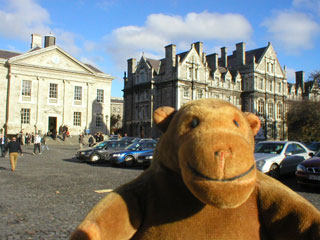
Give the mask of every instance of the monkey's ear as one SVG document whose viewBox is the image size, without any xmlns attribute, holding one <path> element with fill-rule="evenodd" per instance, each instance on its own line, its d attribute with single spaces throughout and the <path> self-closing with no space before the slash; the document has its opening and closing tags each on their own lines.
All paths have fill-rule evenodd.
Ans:
<svg viewBox="0 0 320 240">
<path fill-rule="evenodd" d="M 245 112 L 245 114 L 252 130 L 253 135 L 255 136 L 259 131 L 261 123 L 258 117 L 254 114 L 249 112 Z"/>
<path fill-rule="evenodd" d="M 160 107 L 155 110 L 153 116 L 153 120 L 157 127 L 163 132 L 165 132 L 167 129 L 174 115 L 177 111 L 173 108 L 168 106 L 163 106 L 165 107 Z"/>
</svg>

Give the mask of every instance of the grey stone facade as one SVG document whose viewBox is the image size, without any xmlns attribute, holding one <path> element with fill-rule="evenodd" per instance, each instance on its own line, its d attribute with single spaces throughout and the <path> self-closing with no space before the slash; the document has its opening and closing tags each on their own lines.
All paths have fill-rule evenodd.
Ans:
<svg viewBox="0 0 320 240">
<path fill-rule="evenodd" d="M 191 100 L 203 98 L 216 98 L 223 99 L 232 103 L 244 111 L 252 112 L 258 115 L 261 121 L 261 131 L 256 135 L 256 140 L 269 139 L 287 139 L 287 129 L 285 121 L 285 114 L 287 110 L 287 98 L 299 100 L 299 92 L 290 92 L 291 85 L 288 86 L 285 68 L 282 68 L 271 43 L 264 47 L 247 51 L 245 43 L 238 43 L 234 52 L 229 56 L 226 47 L 221 48 L 220 58 L 217 53 L 207 55 L 203 50 L 202 42 L 192 43 L 190 50 L 176 55 L 176 46 L 172 44 L 165 47 L 165 59 L 155 60 L 142 56 L 138 64 L 135 59 L 128 59 L 128 75 L 124 77 L 124 128 L 129 135 L 140 136 L 157 137 L 160 133 L 153 127 L 152 118 L 153 111 L 158 107 L 167 105 L 179 109 L 182 105 Z"/>
</svg>

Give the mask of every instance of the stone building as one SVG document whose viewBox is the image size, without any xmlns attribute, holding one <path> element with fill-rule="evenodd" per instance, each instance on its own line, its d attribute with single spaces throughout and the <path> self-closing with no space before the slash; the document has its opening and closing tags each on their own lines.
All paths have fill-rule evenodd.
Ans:
<svg viewBox="0 0 320 240">
<path fill-rule="evenodd" d="M 127 76 L 124 76 L 124 128 L 129 135 L 155 137 L 160 133 L 153 127 L 152 118 L 153 111 L 158 107 L 167 105 L 178 109 L 187 102 L 194 99 L 209 98 L 223 99 L 232 103 L 242 110 L 257 114 L 261 121 L 261 131 L 256 135 L 256 140 L 271 139 L 287 139 L 287 128 L 285 118 L 288 100 L 298 101 L 304 97 L 319 99 L 319 86 L 315 83 L 304 83 L 301 72 L 297 72 L 297 84 L 287 84 L 286 69 L 281 67 L 274 49 L 271 43 L 264 47 L 247 51 L 246 46 L 243 42 L 236 44 L 236 49 L 229 56 L 226 47 L 221 48 L 220 58 L 216 52 L 207 56 L 203 49 L 202 42 L 192 43 L 190 50 L 177 54 L 175 45 L 169 45 L 165 47 L 165 58 L 158 60 L 147 58 L 143 55 L 138 63 L 134 58 L 128 60 Z"/>
<path fill-rule="evenodd" d="M 123 98 L 117 97 L 111 97 L 111 118 L 114 117 L 118 120 L 114 126 L 111 126 L 112 129 L 112 127 L 116 130 L 121 129 L 123 125 Z M 112 121 L 111 119 L 110 121 Z"/>
<path fill-rule="evenodd" d="M 0 106 L 0 122 L 1 130 L 9 134 L 15 134 L 22 130 L 25 132 L 39 132 L 43 133 L 52 131 L 54 128 L 58 131 L 60 126 L 67 125 L 71 135 L 78 134 L 88 128 L 92 132 L 100 131 L 106 133 L 109 131 L 110 101 L 111 85 L 114 78 L 110 75 L 102 72 L 93 66 L 80 62 L 55 44 L 56 38 L 51 35 L 45 36 L 44 41 L 44 47 L 42 47 L 43 37 L 37 34 L 31 34 L 32 38 L 31 49 L 25 53 L 19 53 L 0 50 L 0 78 L 2 102 Z"/>
</svg>

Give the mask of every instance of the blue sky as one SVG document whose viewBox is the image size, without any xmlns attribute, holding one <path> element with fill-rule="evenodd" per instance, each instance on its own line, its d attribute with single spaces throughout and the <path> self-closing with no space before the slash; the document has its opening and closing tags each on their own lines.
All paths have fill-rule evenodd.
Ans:
<svg viewBox="0 0 320 240">
<path fill-rule="evenodd" d="M 164 46 L 175 43 L 177 47 L 177 53 L 189 50 L 192 42 L 202 41 L 204 45 L 204 50 L 207 54 L 220 53 L 220 47 L 226 46 L 230 55 L 238 42 L 245 42 L 247 50 L 267 46 L 268 42 L 272 43 L 277 53 L 281 66 L 286 65 L 288 81 L 294 82 L 294 72 L 304 70 L 306 80 L 310 72 L 320 69 L 320 0 L 270 0 L 266 1 L 256 0 L 164 0 L 160 1 L 152 0 L 0 0 L 0 49 L 21 52 L 30 50 L 31 34 L 36 33 L 44 35 L 51 33 L 56 36 L 56 44 L 82 62 L 92 64 L 104 72 L 116 77 L 112 85 L 112 97 L 122 97 L 123 81 L 123 75 L 127 68 L 127 59 L 132 58 L 140 59 L 143 52 L 146 57 L 159 59 L 164 57 Z"/>
</svg>

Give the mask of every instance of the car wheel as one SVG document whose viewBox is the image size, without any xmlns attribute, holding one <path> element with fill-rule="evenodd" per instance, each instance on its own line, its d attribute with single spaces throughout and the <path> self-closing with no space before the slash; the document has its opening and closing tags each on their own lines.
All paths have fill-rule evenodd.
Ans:
<svg viewBox="0 0 320 240">
<path fill-rule="evenodd" d="M 269 170 L 268 175 L 276 179 L 280 178 L 280 170 L 278 165 L 276 164 L 272 164 Z"/>
<path fill-rule="evenodd" d="M 95 163 L 99 161 L 100 160 L 100 156 L 97 154 L 92 154 L 90 157 L 90 159 L 91 163 Z"/>
<path fill-rule="evenodd" d="M 129 167 L 133 166 L 134 161 L 134 157 L 132 156 L 126 156 L 125 159 L 125 163 L 127 167 Z"/>
</svg>

